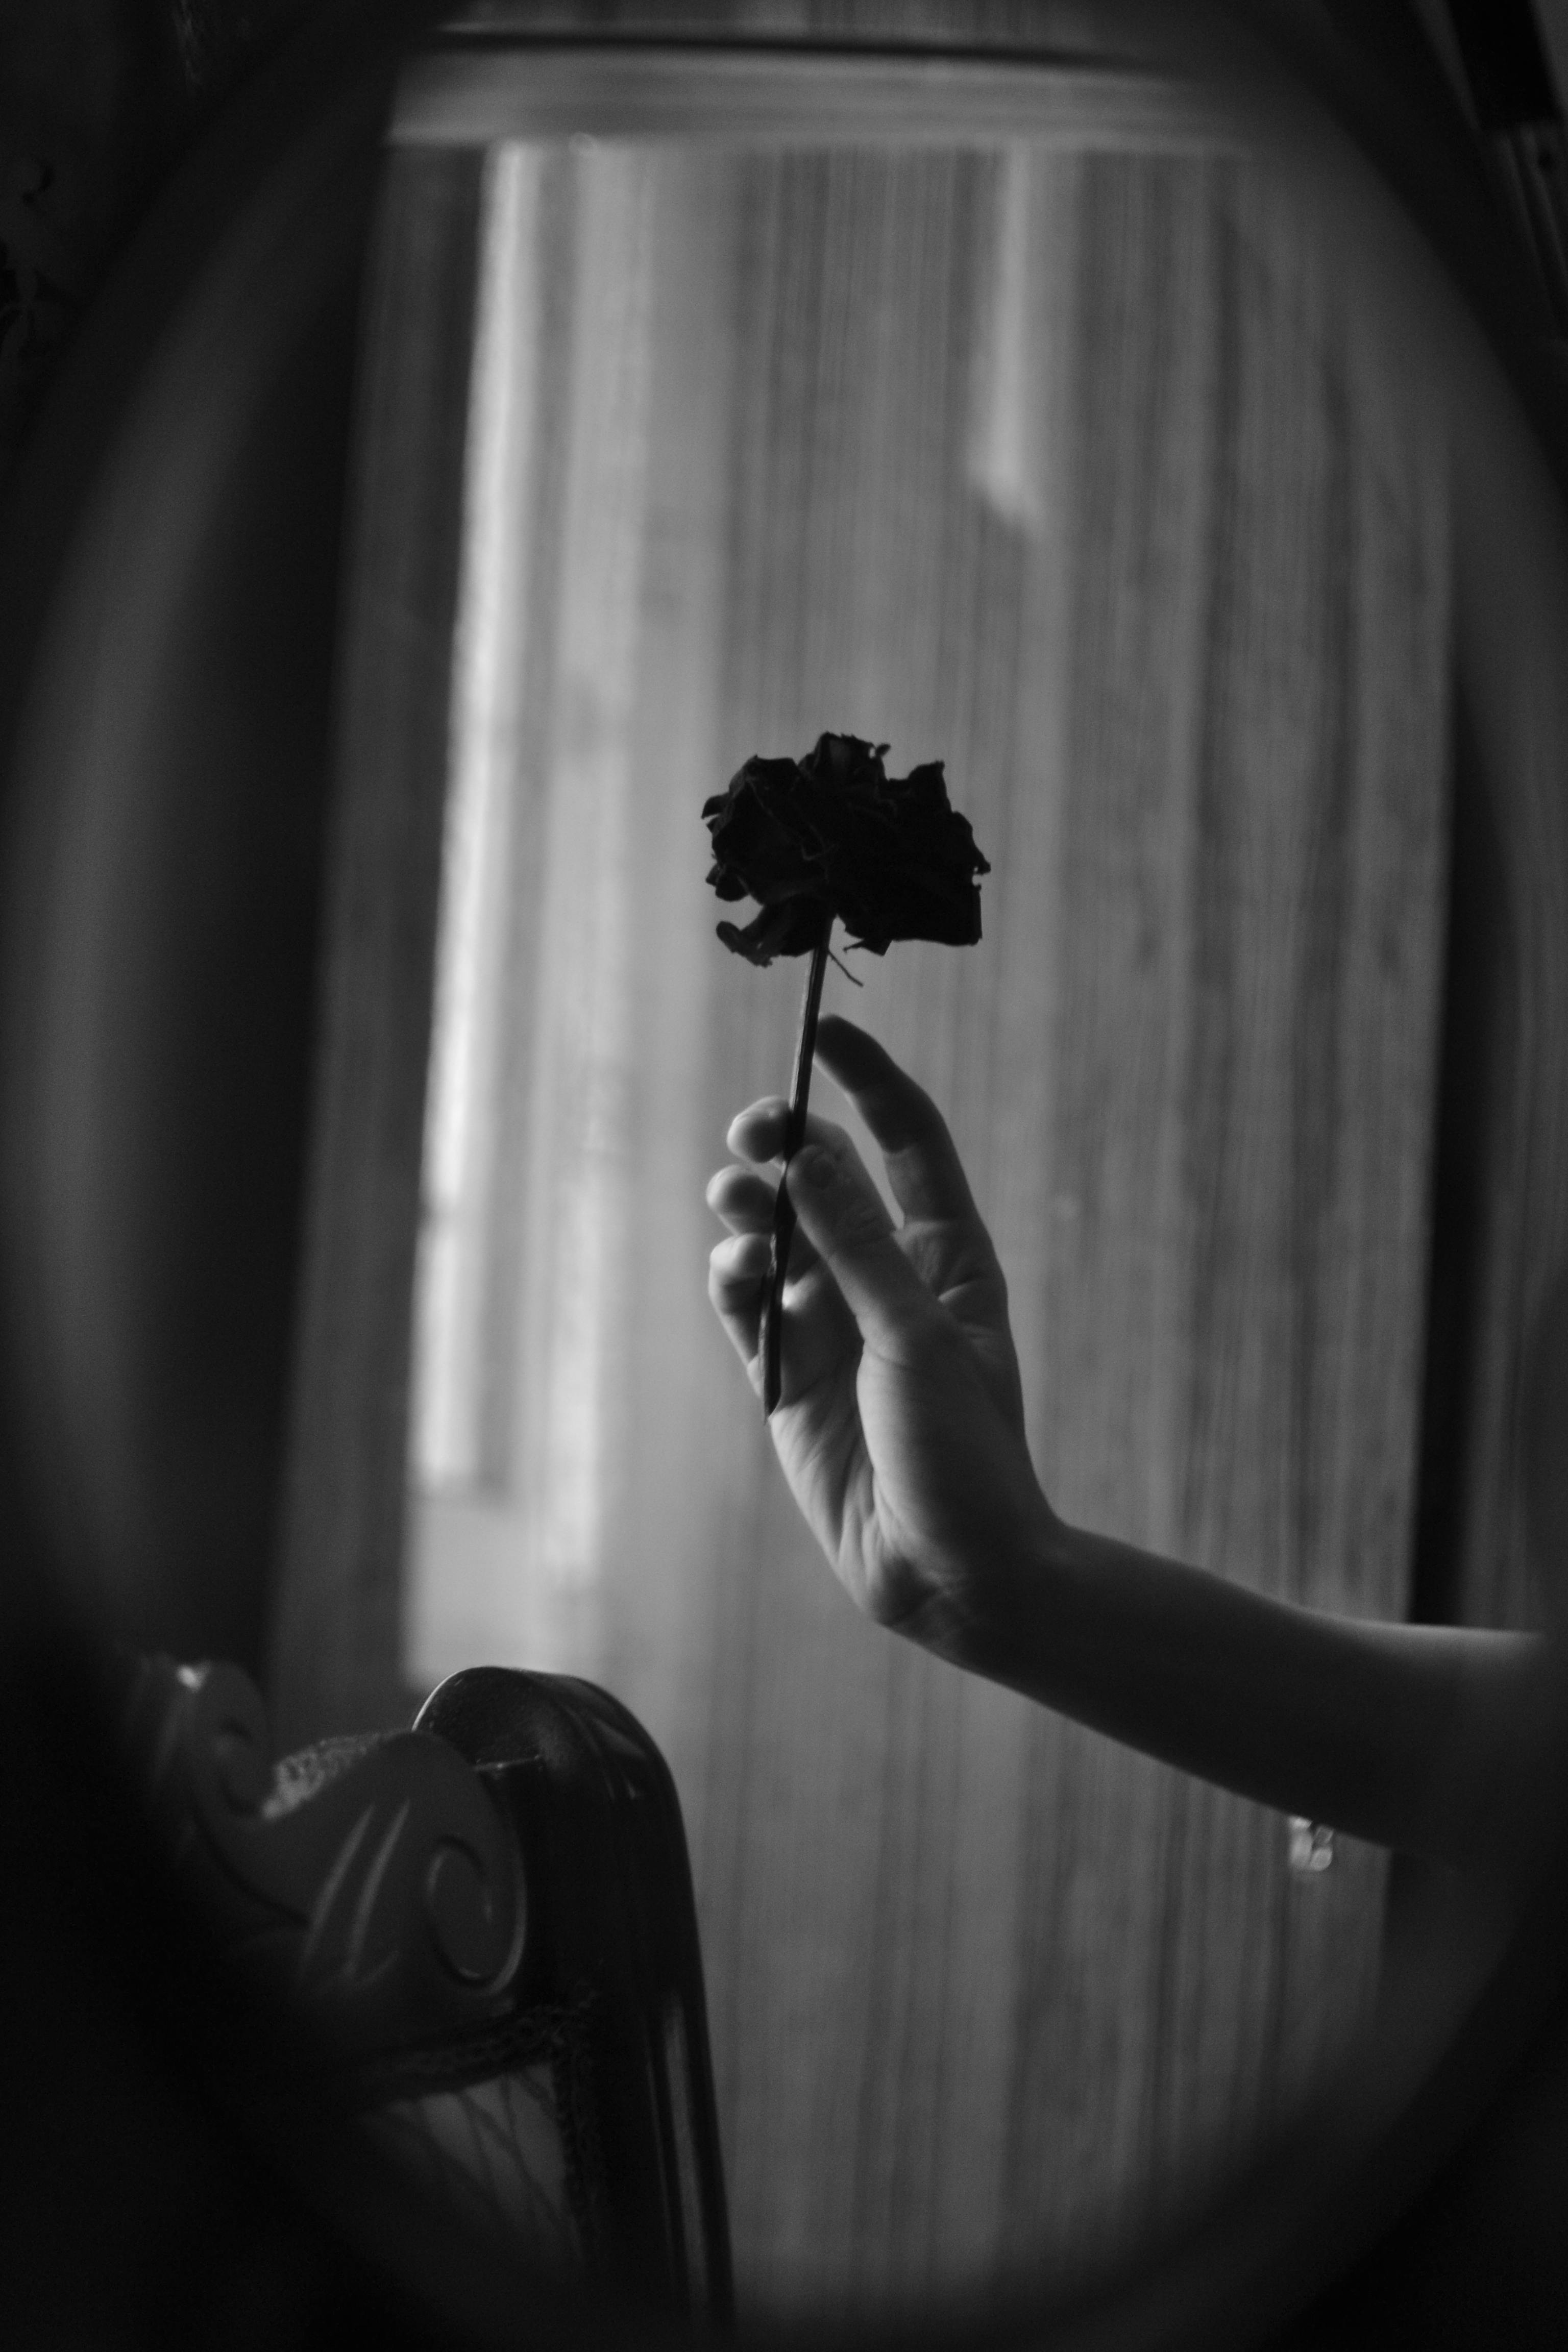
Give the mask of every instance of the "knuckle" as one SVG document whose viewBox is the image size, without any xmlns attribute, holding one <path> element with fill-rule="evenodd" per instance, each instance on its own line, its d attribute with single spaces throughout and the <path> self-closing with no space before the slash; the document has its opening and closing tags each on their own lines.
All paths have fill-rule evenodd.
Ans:
<svg viewBox="0 0 1568 2352">
<path fill-rule="evenodd" d="M 836 1217 L 831 1244 L 837 1253 L 860 1253 L 883 1246 L 891 1239 L 891 1227 L 880 1203 L 870 1201 L 858 1188 L 847 1194 Z"/>
</svg>

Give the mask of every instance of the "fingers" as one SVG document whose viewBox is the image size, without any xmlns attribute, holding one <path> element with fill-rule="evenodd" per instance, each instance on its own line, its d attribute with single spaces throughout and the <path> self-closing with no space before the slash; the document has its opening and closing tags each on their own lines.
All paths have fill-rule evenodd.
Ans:
<svg viewBox="0 0 1568 2352">
<path fill-rule="evenodd" d="M 833 1365 L 858 1356 L 859 1342 L 853 1318 L 836 1286 L 825 1276 L 816 1254 L 797 1223 L 792 1246 L 784 1333 L 784 1382 L 786 1402 L 807 1388 Z M 758 1359 L 762 1304 L 770 1265 L 770 1235 L 765 1232 L 733 1234 L 714 1246 L 710 1257 L 709 1295 L 712 1306 L 756 1388 L 761 1388 L 762 1375 Z"/>
<path fill-rule="evenodd" d="M 817 1054 L 837 1084 L 851 1098 L 883 1152 L 893 1194 L 906 1215 L 916 1220 L 980 1224 L 980 1219 L 958 1154 L 944 1121 L 931 1099 L 869 1034 L 838 1014 L 823 1015 L 817 1034 Z"/>
<path fill-rule="evenodd" d="M 826 1015 L 818 1027 L 818 1049 L 824 1065 L 855 1104 L 884 1154 L 891 1190 L 908 1222 L 900 1246 L 884 1202 L 847 1132 L 813 1114 L 806 1120 L 805 1148 L 791 1163 L 787 1181 L 799 1222 L 791 1276 L 818 1255 L 827 1260 L 839 1295 L 867 1343 L 894 1356 L 938 1308 L 935 1294 L 1000 1272 L 947 1127 L 932 1101 L 870 1035 L 838 1015 Z M 708 1202 L 737 1238 L 765 1235 L 772 1229 L 775 1186 L 758 1168 L 782 1157 L 786 1142 L 787 1103 L 773 1095 L 752 1105 L 732 1121 L 729 1144 L 754 1166 L 722 1171 L 709 1185 Z M 714 1255 L 713 1302 L 742 1353 L 755 1346 L 755 1318 L 765 1265 L 721 1244 Z M 820 1165 L 826 1181 L 807 1183 L 806 1170 Z"/>
<path fill-rule="evenodd" d="M 755 1162 L 779 1159 L 784 1150 L 787 1106 L 781 1097 L 765 1097 L 737 1116 L 727 1133 L 730 1146 Z M 721 1171 L 711 1181 L 708 1192 L 709 1204 L 735 1230 L 753 1228 L 765 1194 L 767 1220 L 771 1224 L 773 1182 L 737 1169 Z M 892 1230 L 883 1201 L 851 1138 L 842 1128 L 812 1113 L 805 1120 L 805 1141 L 828 1152 L 887 1230 Z"/>
<path fill-rule="evenodd" d="M 782 1159 L 784 1150 L 788 1107 L 783 1097 L 768 1097 L 748 1107 L 732 1120 L 726 1138 L 729 1147 L 748 1160 L 760 1164 Z M 851 1150 L 853 1147 L 841 1129 L 810 1112 L 805 1122 L 806 1138 Z"/>
<path fill-rule="evenodd" d="M 772 1228 L 777 1188 L 764 1177 L 752 1171 L 730 1166 L 716 1172 L 708 1184 L 705 1196 L 708 1205 L 733 1234 L 764 1232 Z"/>
<path fill-rule="evenodd" d="M 706 1192 L 708 1205 L 734 1235 L 769 1237 L 772 1233 L 775 1215 L 776 1185 L 753 1171 L 732 1167 L 720 1171 L 710 1179 Z M 791 1280 L 798 1280 L 816 1260 L 816 1254 L 797 1224 L 791 1247 L 789 1272 Z"/>
<path fill-rule="evenodd" d="M 757 1355 L 763 1286 L 769 1268 L 769 1240 L 766 1232 L 733 1234 L 714 1246 L 710 1257 L 709 1297 L 714 1309 L 743 1363 L 752 1367 Z"/>
<path fill-rule="evenodd" d="M 792 1160 L 785 1176 L 801 1229 L 827 1266 L 867 1347 L 889 1359 L 907 1361 L 939 1324 L 946 1333 L 949 1322 L 895 1237 L 885 1208 L 877 1195 L 869 1199 L 837 1156 L 819 1146 L 808 1146 Z"/>
<path fill-rule="evenodd" d="M 761 1308 L 770 1266 L 777 1183 L 757 1169 L 733 1166 L 718 1171 L 707 1185 L 707 1202 L 731 1232 L 710 1254 L 710 1301 L 756 1384 Z M 858 1341 L 851 1309 L 835 1285 L 811 1279 L 820 1275 L 819 1254 L 798 1215 L 790 1247 L 786 1386 L 806 1379 L 811 1360 Z M 817 1151 L 828 1155 L 846 1194 L 858 1202 L 864 1223 L 890 1242 L 893 1222 L 847 1133 L 815 1117 L 807 1121 L 808 1137 Z M 729 1131 L 732 1147 L 760 1160 L 782 1150 L 786 1104 L 769 1097 L 739 1116 Z M 813 1339 L 805 1339 L 805 1324 L 814 1326 Z"/>
<path fill-rule="evenodd" d="M 778 1158 L 782 1154 L 788 1108 L 784 1097 L 772 1095 L 753 1103 L 736 1115 L 726 1132 L 727 1146 L 748 1160 L 761 1163 Z"/>
</svg>

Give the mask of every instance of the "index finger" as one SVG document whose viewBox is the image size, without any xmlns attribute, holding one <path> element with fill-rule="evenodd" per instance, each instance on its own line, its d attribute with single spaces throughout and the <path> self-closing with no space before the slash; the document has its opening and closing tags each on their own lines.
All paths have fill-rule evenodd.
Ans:
<svg viewBox="0 0 1568 2352">
<path fill-rule="evenodd" d="M 952 1139 L 935 1104 L 872 1036 L 839 1014 L 823 1015 L 817 1032 L 817 1055 L 837 1083 L 849 1096 L 883 1153 L 893 1194 L 906 1216 L 919 1221 L 982 1223 Z"/>
</svg>

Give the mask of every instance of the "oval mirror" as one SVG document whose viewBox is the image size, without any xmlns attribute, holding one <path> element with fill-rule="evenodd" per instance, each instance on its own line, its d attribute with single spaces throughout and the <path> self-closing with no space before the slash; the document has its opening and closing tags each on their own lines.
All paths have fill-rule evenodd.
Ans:
<svg viewBox="0 0 1568 2352">
<path fill-rule="evenodd" d="M 8 1247 L 34 1489 L 61 1590 L 142 1651 L 231 1660 L 261 1685 L 277 1750 L 403 1727 L 437 1685 L 475 1664 L 586 1679 L 630 1707 L 671 1767 L 691 1859 L 736 2294 L 742 2319 L 896 2326 L 1000 2293 L 1068 2311 L 1177 2245 L 1310 2133 L 1322 2179 L 1390 2127 L 1498 1962 L 1550 1827 L 1558 1272 L 1568 1259 L 1563 1105 L 1567 553 L 1550 386 L 1500 226 L 1494 293 L 1397 141 L 1347 120 L 1342 73 L 1223 12 L 1046 7 L 987 45 L 971 17 L 828 44 L 731 8 L 686 32 L 491 5 L 457 11 L 295 139 L 170 301 L 62 530 L 17 734 L 11 863 Z M 825 729 L 889 745 L 889 768 L 937 759 L 988 860 L 980 942 L 845 956 L 825 1001 L 875 1034 L 943 1111 L 1005 1274 L 1029 1454 L 1055 1512 L 1108 1544 L 1333 1620 L 1524 1635 L 1513 1743 L 1460 1830 L 1382 1838 L 1376 1805 L 1321 1822 L 1205 1763 L 1222 1670 L 1183 1754 L 1110 1704 L 1041 1705 L 1022 1666 L 970 1674 L 858 1613 L 825 1563 L 705 1294 L 710 1178 L 734 1113 L 788 1081 L 801 969 L 749 970 L 717 941 L 701 806 L 752 754 L 801 756 Z M 1383 1752 L 1382 1683 L 1303 1699 L 1350 1761 Z M 1458 1820 L 1460 1715 L 1397 1820 Z M 818 1093 L 898 1207 L 861 1105 Z M 1156 1603 L 1129 1636 L 1127 1675 L 1180 1631 Z"/>
</svg>

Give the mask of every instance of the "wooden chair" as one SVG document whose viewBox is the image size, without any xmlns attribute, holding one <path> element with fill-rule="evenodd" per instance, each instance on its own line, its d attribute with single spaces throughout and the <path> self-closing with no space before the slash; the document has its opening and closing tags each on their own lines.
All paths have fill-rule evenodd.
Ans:
<svg viewBox="0 0 1568 2352">
<path fill-rule="evenodd" d="M 260 1695 L 231 1664 L 178 1665 L 161 1658 L 135 1662 L 124 1712 L 130 1748 L 175 1873 L 257 2004 L 308 2023 L 320 2062 L 308 2094 L 353 2110 L 366 2135 L 426 2179 L 430 2192 L 558 2273 L 590 2279 L 647 2307 L 727 2326 L 733 2315 L 730 2253 L 695 1911 L 679 1807 L 667 1765 L 635 1717 L 600 1689 L 566 1678 L 479 1667 L 451 1677 L 430 1696 L 408 1731 L 334 1738 L 272 1761 Z"/>
</svg>

